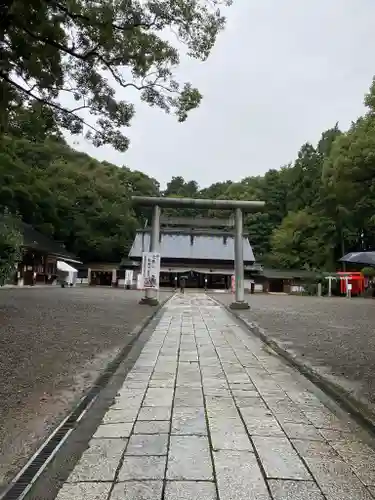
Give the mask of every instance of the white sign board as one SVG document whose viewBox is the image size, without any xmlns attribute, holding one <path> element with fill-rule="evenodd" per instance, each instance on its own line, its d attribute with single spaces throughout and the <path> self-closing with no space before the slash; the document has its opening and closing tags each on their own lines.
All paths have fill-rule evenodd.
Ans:
<svg viewBox="0 0 375 500">
<path fill-rule="evenodd" d="M 160 253 L 148 252 L 143 252 L 142 257 L 142 270 L 141 274 L 143 279 L 143 289 L 150 289 L 159 290 L 160 265 Z"/>
<path fill-rule="evenodd" d="M 125 273 L 125 285 L 127 286 L 131 286 L 133 282 L 133 270 L 126 270 Z"/>
<path fill-rule="evenodd" d="M 142 274 L 138 274 L 137 277 L 137 289 L 139 290 L 143 290 L 143 278 Z"/>
</svg>

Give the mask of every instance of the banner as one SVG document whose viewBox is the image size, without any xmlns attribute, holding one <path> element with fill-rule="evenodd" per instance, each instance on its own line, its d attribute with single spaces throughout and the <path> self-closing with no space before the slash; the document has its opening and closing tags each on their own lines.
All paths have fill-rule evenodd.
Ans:
<svg viewBox="0 0 375 500">
<path fill-rule="evenodd" d="M 142 269 L 141 273 L 143 280 L 143 289 L 150 289 L 159 290 L 160 265 L 160 253 L 148 252 L 143 252 L 142 257 Z"/>
<path fill-rule="evenodd" d="M 137 277 L 137 289 L 139 290 L 143 290 L 143 278 L 142 274 L 138 274 Z"/>
<path fill-rule="evenodd" d="M 132 286 L 133 282 L 133 270 L 126 270 L 125 273 L 125 285 L 128 286 Z"/>
<path fill-rule="evenodd" d="M 233 274 L 231 277 L 231 290 L 233 294 L 235 291 L 235 277 Z"/>
</svg>

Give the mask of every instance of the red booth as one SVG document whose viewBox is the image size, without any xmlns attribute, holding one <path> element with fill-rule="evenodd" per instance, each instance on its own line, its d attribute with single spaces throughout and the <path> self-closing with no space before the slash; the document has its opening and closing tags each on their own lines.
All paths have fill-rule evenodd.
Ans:
<svg viewBox="0 0 375 500">
<path fill-rule="evenodd" d="M 347 271 L 349 272 L 337 272 L 337 275 L 340 276 L 340 291 L 343 295 L 347 293 L 347 283 L 351 285 L 351 295 L 359 295 L 364 292 L 365 288 L 365 278 L 361 272 Z"/>
</svg>

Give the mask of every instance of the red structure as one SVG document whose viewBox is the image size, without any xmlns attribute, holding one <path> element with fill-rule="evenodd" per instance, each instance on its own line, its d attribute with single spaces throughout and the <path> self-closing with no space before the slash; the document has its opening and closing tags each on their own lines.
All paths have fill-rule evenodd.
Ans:
<svg viewBox="0 0 375 500">
<path fill-rule="evenodd" d="M 352 285 L 351 292 L 352 295 L 358 295 L 364 292 L 365 288 L 365 278 L 361 272 L 347 271 L 349 272 L 337 272 L 337 275 L 340 276 L 340 291 L 343 295 L 347 293 L 347 283 Z"/>
</svg>

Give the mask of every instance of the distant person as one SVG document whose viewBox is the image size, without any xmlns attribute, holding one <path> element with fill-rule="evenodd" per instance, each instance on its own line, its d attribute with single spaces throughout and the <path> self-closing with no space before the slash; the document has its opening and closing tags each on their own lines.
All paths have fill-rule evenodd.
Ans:
<svg viewBox="0 0 375 500">
<path fill-rule="evenodd" d="M 186 281 L 185 278 L 181 278 L 180 283 L 180 291 L 183 295 L 184 294 L 184 290 L 186 285 Z"/>
</svg>

